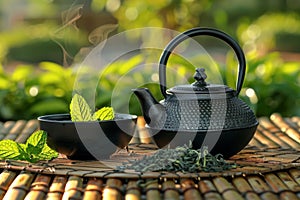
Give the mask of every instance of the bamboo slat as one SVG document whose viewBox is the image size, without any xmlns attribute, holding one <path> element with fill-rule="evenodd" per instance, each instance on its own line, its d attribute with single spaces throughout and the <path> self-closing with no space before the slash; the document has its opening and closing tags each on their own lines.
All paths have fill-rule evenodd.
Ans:
<svg viewBox="0 0 300 200">
<path fill-rule="evenodd" d="M 67 182 L 67 177 L 65 176 L 55 176 L 53 181 L 52 182 L 52 183 L 47 194 L 46 199 L 50 200 L 58 200 L 62 199 L 62 197 L 64 193 L 64 189 Z"/>
<path fill-rule="evenodd" d="M 47 175 L 44 175 L 38 174 L 33 183 L 31 184 L 31 188 L 27 195 L 26 194 L 25 200 L 34 200 L 45 199 L 46 196 L 48 192 L 49 186 L 51 180 L 51 176 Z"/>
<path fill-rule="evenodd" d="M 62 200 L 76 199 L 80 199 L 82 198 L 83 186 L 83 179 L 82 177 L 74 176 L 70 176 L 66 184 L 64 193 L 62 197 Z"/>
<path fill-rule="evenodd" d="M 24 172 L 22 172 L 16 177 L 10 186 L 8 190 L 3 199 L 6 200 L 10 200 L 14 199 L 18 200 L 20 199 L 24 199 L 26 195 L 29 190 L 31 183 L 34 177 L 34 175 L 30 173 Z"/>
<path fill-rule="evenodd" d="M 258 137 L 260 133 L 261 134 L 265 137 L 264 138 L 262 137 L 258 138 L 263 140 L 261 141 L 265 141 L 265 144 L 270 148 L 279 148 L 277 147 L 285 148 L 289 148 L 288 144 L 287 144 L 278 137 L 278 133 L 277 131 L 277 135 L 272 132 L 271 132 L 267 129 L 259 128 L 258 131 Z"/>
<path fill-rule="evenodd" d="M 273 192 L 270 187 L 269 187 L 267 183 L 262 177 L 256 176 L 252 176 L 248 178 L 248 181 L 250 185 L 251 185 L 254 191 L 258 194 L 260 194 L 260 197 L 263 199 L 269 200 L 276 199 L 274 200 L 279 199 L 277 195 L 273 193 Z"/>
<path fill-rule="evenodd" d="M 286 146 L 284 143 L 280 142 L 280 144 L 278 144 L 272 140 L 268 138 L 260 128 L 258 128 L 255 134 L 255 138 L 261 142 L 264 146 L 267 146 L 272 149 L 273 148 L 277 148 L 281 146 L 282 144 L 284 148 L 285 145 Z"/>
<path fill-rule="evenodd" d="M 184 179 L 181 181 L 181 185 L 183 192 L 184 199 L 202 200 L 200 199 L 202 199 L 199 192 L 198 187 L 192 179 Z"/>
<path fill-rule="evenodd" d="M 274 192 L 278 193 L 282 191 L 287 190 L 287 187 L 286 186 L 275 174 L 271 173 L 265 175 L 265 179 L 268 184 Z"/>
<path fill-rule="evenodd" d="M 145 126 L 145 122 L 143 118 L 142 117 L 138 117 L 137 124 L 138 128 L 139 126 L 138 132 L 139 130 L 139 134 L 140 142 L 143 143 L 148 144 L 152 142 L 152 140 L 148 131 L 144 128 Z"/>
<path fill-rule="evenodd" d="M 106 183 L 106 185 L 103 192 L 103 200 L 118 200 L 122 199 L 122 181 L 118 179 L 108 179 Z"/>
<path fill-rule="evenodd" d="M 222 195 L 224 199 L 228 200 L 232 199 L 241 200 L 244 198 L 234 189 L 234 186 L 224 178 L 222 177 L 218 177 L 213 179 L 213 183 L 214 183 L 217 189 Z"/>
<path fill-rule="evenodd" d="M 10 130 L 11 129 L 12 129 L 15 124 L 15 122 L 13 121 L 6 121 L 1 128 L 0 133 L 0 137 L 1 141 L 2 139 L 6 139 L 5 138 L 8 134 Z"/>
<path fill-rule="evenodd" d="M 284 140 L 294 148 L 296 149 L 300 149 L 300 133 L 295 130 L 286 120 L 283 119 L 281 115 L 277 114 L 273 114 L 270 118 L 270 119 L 280 130 L 284 135 L 282 139 Z M 299 132 L 299 127 L 298 130 Z"/>
<path fill-rule="evenodd" d="M 261 177 L 257 176 L 251 176 L 247 177 L 249 183 L 253 189 L 256 193 L 261 193 L 265 192 L 270 191 L 270 189 L 266 182 Z"/>
<path fill-rule="evenodd" d="M 260 148 L 263 148 L 263 145 L 257 138 L 253 137 L 249 143 L 248 145 L 253 146 Z"/>
<path fill-rule="evenodd" d="M 278 176 L 281 180 L 288 188 L 290 190 L 294 192 L 300 192 L 300 185 L 297 184 L 294 179 L 290 176 L 288 172 L 284 171 L 285 172 L 278 172 L 277 174 Z"/>
<path fill-rule="evenodd" d="M 236 189 L 237 187 L 237 189 L 241 194 L 245 194 L 249 192 L 253 192 L 253 190 L 245 178 L 241 176 L 237 177 L 235 177 L 232 181 L 233 184 Z"/>
<path fill-rule="evenodd" d="M 178 190 L 176 189 L 174 181 L 170 180 L 167 180 L 163 182 L 162 187 L 164 198 L 165 199 L 179 200 L 180 198 Z"/>
<path fill-rule="evenodd" d="M 25 143 L 29 136 L 38 129 L 39 126 L 37 120 L 29 120 L 24 128 L 20 133 L 19 131 L 19 134 L 15 141 L 21 143 Z"/>
<path fill-rule="evenodd" d="M 275 194 L 271 192 L 267 192 L 263 193 L 260 195 L 261 199 L 266 200 L 280 200 L 280 197 L 279 197 Z"/>
<path fill-rule="evenodd" d="M 5 139 L 15 140 L 21 131 L 22 131 L 26 124 L 26 121 L 24 120 L 19 120 L 17 121 L 16 121 L 12 128 L 11 128 L 9 132 L 4 138 Z"/>
<path fill-rule="evenodd" d="M 293 125 L 297 130 L 298 128 L 298 133 L 300 129 L 299 130 L 300 124 L 300 117 L 299 116 L 295 116 L 287 119 L 293 124 Z"/>
<path fill-rule="evenodd" d="M 125 200 L 140 200 L 141 194 L 140 189 L 138 185 L 137 180 L 130 180 L 127 185 L 125 197 Z"/>
<path fill-rule="evenodd" d="M 280 128 L 282 132 L 286 133 L 288 137 L 289 137 L 299 144 L 300 142 L 300 125 L 299 121 L 297 123 L 296 117 L 292 118 L 283 118 L 279 115 L 274 115 L 277 116 L 270 119 L 275 122 Z M 294 120 L 296 122 L 293 122 L 293 118 Z M 299 119 L 299 117 L 297 118 Z"/>
<path fill-rule="evenodd" d="M 15 178 L 16 177 L 16 173 L 12 171 L 4 170 L 0 175 L 0 199 L 2 199 L 7 191 L 9 187 Z"/>
<path fill-rule="evenodd" d="M 209 199 L 210 200 L 210 199 L 221 200 L 223 199 L 220 193 L 219 193 L 214 185 L 211 180 L 200 180 L 198 184 L 200 191 L 203 195 L 205 199 Z"/>
<path fill-rule="evenodd" d="M 100 200 L 102 199 L 103 185 L 103 180 L 99 179 L 91 178 L 88 182 L 84 193 L 83 200 L 92 200 L 90 199 L 96 200 Z"/>
<path fill-rule="evenodd" d="M 153 180 L 149 179 L 146 183 L 146 189 L 145 187 L 146 193 L 146 199 L 149 200 L 153 199 L 160 200 L 161 198 L 161 194 L 159 190 L 159 187 L 158 180 Z"/>
<path fill-rule="evenodd" d="M 300 169 L 292 169 L 289 171 L 294 180 L 298 183 L 299 186 L 300 184 Z"/>
<path fill-rule="evenodd" d="M 260 200 L 261 199 L 258 194 L 257 194 L 253 192 L 248 192 L 244 194 L 244 198 L 247 200 Z"/>
<path fill-rule="evenodd" d="M 278 197 L 282 200 L 299 200 L 299 197 L 293 193 L 289 191 L 285 191 L 281 193 L 280 192 L 280 197 Z"/>
<path fill-rule="evenodd" d="M 219 192 L 222 193 L 225 191 L 234 189 L 233 185 L 228 182 L 224 177 L 217 177 L 213 179 L 213 182 Z"/>
</svg>

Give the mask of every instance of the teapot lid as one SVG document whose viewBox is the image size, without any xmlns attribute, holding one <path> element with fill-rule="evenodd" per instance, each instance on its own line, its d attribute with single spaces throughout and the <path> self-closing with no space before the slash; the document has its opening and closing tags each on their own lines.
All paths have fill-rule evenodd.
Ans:
<svg viewBox="0 0 300 200">
<path fill-rule="evenodd" d="M 206 73 L 204 68 L 197 68 L 195 73 L 194 76 L 195 82 L 189 85 L 178 85 L 171 88 L 167 90 L 168 93 L 172 93 L 178 95 L 183 94 L 187 95 L 188 94 L 201 94 L 205 95 L 203 97 L 207 96 L 208 93 L 211 98 L 214 95 L 227 94 L 225 95 L 231 94 L 235 95 L 234 94 L 235 91 L 231 88 L 225 85 L 213 84 L 206 83 L 205 80 L 207 77 Z"/>
</svg>

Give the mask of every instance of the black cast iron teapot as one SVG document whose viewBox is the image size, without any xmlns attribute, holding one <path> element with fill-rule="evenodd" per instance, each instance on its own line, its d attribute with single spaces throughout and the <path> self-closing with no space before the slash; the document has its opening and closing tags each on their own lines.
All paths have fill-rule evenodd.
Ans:
<svg viewBox="0 0 300 200">
<path fill-rule="evenodd" d="M 142 107 L 142 111 L 149 130 L 158 147 L 162 148 L 167 145 L 175 146 L 192 141 L 193 148 L 198 149 L 203 145 L 207 145 L 212 154 L 222 153 L 226 157 L 230 157 L 238 152 L 247 145 L 255 133 L 258 122 L 254 114 L 247 104 L 238 98 L 238 96 L 241 90 L 245 75 L 246 63 L 244 54 L 240 46 L 227 34 L 218 30 L 210 28 L 194 28 L 181 33 L 168 44 L 161 55 L 159 65 L 159 77 L 161 93 L 166 98 L 158 103 L 147 88 L 140 88 L 132 90 L 138 98 Z M 239 62 L 239 67 L 237 85 L 235 90 L 225 85 L 210 84 L 205 81 L 206 77 L 205 70 L 201 68 L 197 68 L 194 76 L 195 82 L 190 85 L 178 85 L 167 90 L 166 85 L 166 64 L 171 53 L 179 43 L 187 39 L 199 35 L 206 35 L 215 37 L 224 41 L 233 49 Z"/>
</svg>

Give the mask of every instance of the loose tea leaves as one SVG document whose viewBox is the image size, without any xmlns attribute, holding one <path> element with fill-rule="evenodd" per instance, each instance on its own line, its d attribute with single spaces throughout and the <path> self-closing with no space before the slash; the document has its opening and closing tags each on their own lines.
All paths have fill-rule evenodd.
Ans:
<svg viewBox="0 0 300 200">
<path fill-rule="evenodd" d="M 155 171 L 183 172 L 191 173 L 203 171 L 208 172 L 218 172 L 231 169 L 236 167 L 236 163 L 229 163 L 224 160 L 222 155 L 218 154 L 214 156 L 208 152 L 207 146 L 197 150 L 191 148 L 191 143 L 189 146 L 185 145 L 184 146 L 180 146 L 174 149 L 166 148 L 168 149 L 160 149 L 152 155 L 145 156 L 141 159 L 133 161 L 128 161 L 128 163 L 123 163 L 123 166 L 121 166 L 117 169 L 124 171 L 126 169 L 130 169 L 134 170 L 138 172 Z"/>
</svg>

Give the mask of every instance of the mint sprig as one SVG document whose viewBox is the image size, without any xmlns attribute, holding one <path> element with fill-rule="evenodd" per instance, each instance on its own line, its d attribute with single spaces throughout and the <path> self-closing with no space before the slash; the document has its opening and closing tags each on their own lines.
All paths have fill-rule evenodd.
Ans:
<svg viewBox="0 0 300 200">
<path fill-rule="evenodd" d="M 93 119 L 96 120 L 107 120 L 114 119 L 114 111 L 112 107 L 104 107 L 96 111 L 93 115 Z"/>
<path fill-rule="evenodd" d="M 93 121 L 92 114 L 91 110 L 89 106 L 85 100 L 81 95 L 75 94 L 72 99 L 70 105 L 70 110 L 71 120 L 74 121 Z"/>
<path fill-rule="evenodd" d="M 23 148 L 17 143 L 11 140 L 2 140 L 4 141 L 0 141 L 0 157 L 4 159 L 12 159 L 17 160 L 21 159 L 22 155 L 21 156 Z"/>
<path fill-rule="evenodd" d="M 3 159 L 22 160 L 34 163 L 41 160 L 50 160 L 55 158 L 58 157 L 58 152 L 50 148 L 47 144 L 47 134 L 46 132 L 42 130 L 37 130 L 39 131 L 34 132 L 27 140 L 25 144 L 21 143 L 18 143 L 12 140 L 4 140 L 0 141 L 0 158 Z"/>
<path fill-rule="evenodd" d="M 112 107 L 104 107 L 100 109 L 93 113 L 91 110 L 91 109 L 88 104 L 82 96 L 78 94 L 75 94 L 72 99 L 70 105 L 70 110 L 71 120 L 74 121 L 89 121 L 106 120 L 110 120 L 114 119 L 114 111 Z"/>
</svg>

